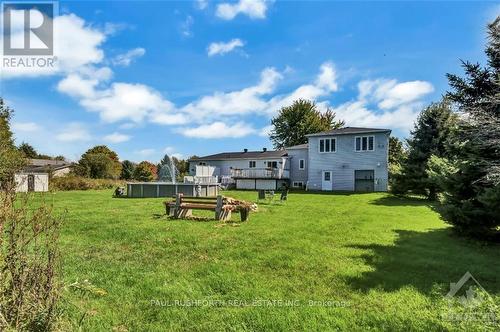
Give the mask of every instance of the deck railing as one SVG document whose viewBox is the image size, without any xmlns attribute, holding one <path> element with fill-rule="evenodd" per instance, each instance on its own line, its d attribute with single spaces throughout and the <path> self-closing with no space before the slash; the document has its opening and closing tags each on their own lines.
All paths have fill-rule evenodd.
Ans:
<svg viewBox="0 0 500 332">
<path fill-rule="evenodd" d="M 272 179 L 289 179 L 289 170 L 276 169 L 272 168 L 249 168 L 247 169 L 231 169 L 231 177 L 236 178 L 246 178 L 253 179 L 257 178 Z"/>
</svg>

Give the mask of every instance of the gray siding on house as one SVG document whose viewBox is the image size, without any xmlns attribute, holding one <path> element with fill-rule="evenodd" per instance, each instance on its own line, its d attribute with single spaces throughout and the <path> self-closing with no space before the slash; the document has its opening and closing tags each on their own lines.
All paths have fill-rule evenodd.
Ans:
<svg viewBox="0 0 500 332">
<path fill-rule="evenodd" d="M 301 181 L 305 185 L 308 179 L 308 148 L 302 149 L 293 149 L 287 150 L 289 156 L 290 170 L 290 185 L 293 185 L 293 181 Z M 305 168 L 301 170 L 299 164 L 300 159 L 305 159 Z"/>
<path fill-rule="evenodd" d="M 388 153 L 389 133 L 380 133 L 366 134 L 357 135 L 353 134 L 343 135 L 313 136 L 309 138 L 309 159 L 307 164 L 308 170 L 308 190 L 321 190 L 322 182 L 322 171 L 327 170 L 332 172 L 333 186 L 333 190 L 344 190 L 353 191 L 355 188 L 355 170 L 373 170 L 375 179 L 375 191 L 387 191 L 388 177 Z M 374 151 L 369 151 L 355 152 L 355 136 L 374 136 Z M 332 153 L 319 153 L 319 140 L 323 138 L 336 138 L 337 141 L 336 152 Z"/>
</svg>

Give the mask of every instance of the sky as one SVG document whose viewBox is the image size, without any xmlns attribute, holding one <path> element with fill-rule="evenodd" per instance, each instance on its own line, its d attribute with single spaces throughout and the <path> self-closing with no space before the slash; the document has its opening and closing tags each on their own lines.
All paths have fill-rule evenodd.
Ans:
<svg viewBox="0 0 500 332">
<path fill-rule="evenodd" d="M 314 100 L 321 112 L 331 108 L 346 125 L 392 129 L 394 136 L 407 137 L 420 110 L 432 101 L 438 101 L 447 89 L 446 73 L 462 73 L 460 59 L 484 63 L 484 46 L 486 42 L 486 24 L 500 14 L 500 2 L 388 2 L 286 1 L 242 0 L 231 2 L 223 0 L 218 2 L 204 1 L 80 1 L 60 1 L 54 23 L 54 52 L 57 58 L 55 68 L 3 68 L 0 77 L 0 94 L 8 105 L 15 110 L 12 127 L 17 143 L 28 142 L 41 153 L 64 156 L 71 160 L 78 160 L 81 154 L 93 145 L 105 144 L 117 152 L 121 159 L 158 161 L 165 153 L 183 158 L 227 151 L 256 150 L 273 147 L 268 138 L 270 122 L 280 108 L 299 98 Z"/>
</svg>

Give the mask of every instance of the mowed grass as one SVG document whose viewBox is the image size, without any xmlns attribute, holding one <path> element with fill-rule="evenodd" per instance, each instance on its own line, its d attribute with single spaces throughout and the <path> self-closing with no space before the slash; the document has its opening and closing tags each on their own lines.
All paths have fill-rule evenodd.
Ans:
<svg viewBox="0 0 500 332">
<path fill-rule="evenodd" d="M 446 305 L 443 297 L 449 291 L 449 282 L 457 282 L 468 270 L 497 301 L 500 293 L 500 249 L 456 237 L 426 201 L 415 199 L 400 199 L 384 193 L 354 194 L 291 193 L 285 205 L 259 205 L 259 212 L 251 214 L 249 222 L 232 224 L 175 220 L 164 218 L 163 199 L 111 199 L 112 191 L 89 191 L 85 192 L 60 192 L 47 194 L 58 210 L 68 209 L 62 236 L 63 267 L 65 285 L 85 280 L 107 292 L 105 296 L 66 289 L 64 293 L 64 322 L 69 329 L 88 331 L 285 331 L 368 330 L 452 330 L 464 327 L 441 318 Z M 256 192 L 229 191 L 226 195 L 255 201 Z M 484 328 L 483 324 L 474 322 L 466 327 L 473 330 Z"/>
</svg>

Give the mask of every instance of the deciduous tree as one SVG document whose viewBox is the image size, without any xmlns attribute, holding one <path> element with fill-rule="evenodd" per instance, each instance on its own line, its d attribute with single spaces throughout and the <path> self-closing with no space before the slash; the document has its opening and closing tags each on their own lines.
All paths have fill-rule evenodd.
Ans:
<svg viewBox="0 0 500 332">
<path fill-rule="evenodd" d="M 314 133 L 343 127 L 345 123 L 340 120 L 336 120 L 336 115 L 333 111 L 329 110 L 323 113 L 318 110 L 315 103 L 304 99 L 299 99 L 290 106 L 281 108 L 278 115 L 271 121 L 273 128 L 270 134 L 270 138 L 273 144 L 276 149 L 281 149 L 292 146 L 307 143 L 307 139 L 306 135 Z"/>
</svg>

